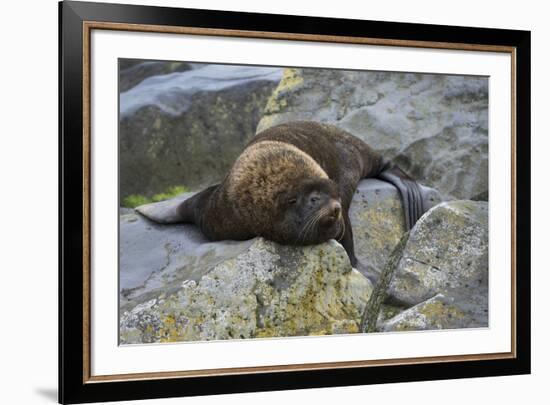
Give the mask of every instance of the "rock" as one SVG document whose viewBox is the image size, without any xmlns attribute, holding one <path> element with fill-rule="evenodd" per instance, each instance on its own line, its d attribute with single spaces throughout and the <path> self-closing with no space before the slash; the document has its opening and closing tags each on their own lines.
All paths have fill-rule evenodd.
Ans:
<svg viewBox="0 0 550 405">
<path fill-rule="evenodd" d="M 411 231 L 388 289 L 389 301 L 410 308 L 383 324 L 383 330 L 397 330 L 404 329 L 482 327 L 488 325 L 488 206 L 487 202 L 461 201 L 453 201 L 439 204 L 423 216 Z"/>
<path fill-rule="evenodd" d="M 219 182 L 254 133 L 268 99 L 281 77 L 281 69 L 236 66 L 220 70 L 220 65 L 200 65 L 191 70 L 149 77 L 127 91 L 120 94 L 120 187 L 121 198 L 134 194 L 149 196 L 162 192 L 172 186 L 180 185 L 193 189 Z"/>
<path fill-rule="evenodd" d="M 134 113 L 145 106 L 156 106 L 167 114 L 180 115 L 190 108 L 190 97 L 200 92 L 217 92 L 256 82 L 271 82 L 275 84 L 280 81 L 282 72 L 280 68 L 233 65 L 201 64 L 193 64 L 192 69 L 181 72 L 175 72 L 168 74 L 160 74 L 142 81 L 139 85 L 126 92 L 122 92 L 120 96 L 120 116 L 125 117 Z M 170 63 L 164 63 L 168 65 L 165 70 L 170 71 Z"/>
<path fill-rule="evenodd" d="M 169 294 L 178 288 L 183 281 L 198 280 L 214 266 L 247 250 L 253 242 L 249 241 L 226 241 L 214 243 L 209 242 L 195 225 L 184 224 L 162 225 L 155 223 L 136 213 L 120 215 L 120 304 L 121 312 L 163 294 Z"/>
<path fill-rule="evenodd" d="M 401 238 L 390 255 L 376 283 L 373 291 L 363 314 L 360 328 L 361 332 L 369 333 L 377 331 L 378 324 L 394 316 L 399 313 L 401 308 L 385 304 L 384 303 L 387 297 L 387 292 L 395 271 L 397 265 L 401 259 L 403 250 L 406 244 L 408 237 L 408 232 L 401 237 Z"/>
<path fill-rule="evenodd" d="M 217 264 L 196 262 L 195 267 L 206 267 L 201 279 L 190 279 L 178 284 L 174 291 L 161 293 L 123 312 L 120 319 L 120 340 L 122 344 L 224 339 L 281 336 L 295 336 L 358 332 L 361 315 L 372 289 L 370 282 L 350 266 L 345 250 L 334 240 L 320 245 L 298 248 L 283 246 L 258 238 L 253 240 L 247 249 L 238 251 Z"/>
<path fill-rule="evenodd" d="M 390 295 L 397 300 L 408 305 L 415 305 L 438 293 L 447 292 L 481 295 L 479 288 L 485 291 L 487 287 L 488 257 L 488 204 L 484 202 L 462 201 L 454 201 L 439 204 L 421 218 L 411 232 L 390 287 Z"/>
<path fill-rule="evenodd" d="M 407 172 L 422 183 L 435 188 L 447 199 L 480 199 L 487 195 L 488 187 L 488 79 L 483 77 L 362 71 L 353 71 L 301 68 L 293 68 L 284 70 L 283 78 L 267 104 L 265 113 L 257 127 L 257 132 L 278 124 L 295 120 L 310 120 L 331 123 L 359 137 L 386 156 L 393 159 Z"/>
<path fill-rule="evenodd" d="M 121 92 L 127 91 L 149 77 L 159 75 L 169 74 L 169 73 L 185 71 L 192 69 L 190 64 L 183 62 L 175 62 L 153 61 L 129 59 L 122 59 L 119 66 L 120 72 L 119 88 Z"/>
<path fill-rule="evenodd" d="M 463 328 L 486 327 L 488 323 L 483 321 L 473 313 L 464 310 L 461 305 L 457 305 L 452 298 L 446 297 L 441 294 L 437 295 L 415 306 L 400 313 L 386 322 L 381 329 L 386 332 L 393 331 L 424 330 L 449 329 Z"/>
<path fill-rule="evenodd" d="M 386 263 L 390 254 L 406 231 L 402 202 L 397 189 L 389 183 L 376 179 L 368 179 L 360 182 L 354 195 L 350 209 L 350 220 L 353 226 L 354 242 L 357 257 L 368 269 L 370 273 L 379 274 Z M 427 210 L 441 202 L 441 196 L 436 190 L 422 186 L 421 187 L 426 196 Z"/>
</svg>

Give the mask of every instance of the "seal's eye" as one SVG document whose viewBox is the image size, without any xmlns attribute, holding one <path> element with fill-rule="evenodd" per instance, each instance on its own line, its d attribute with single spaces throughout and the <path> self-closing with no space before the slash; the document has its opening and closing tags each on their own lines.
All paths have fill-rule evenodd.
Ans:
<svg viewBox="0 0 550 405">
<path fill-rule="evenodd" d="M 289 205 L 293 205 L 297 203 L 297 198 L 293 197 L 294 198 L 291 198 L 287 201 Z"/>
</svg>

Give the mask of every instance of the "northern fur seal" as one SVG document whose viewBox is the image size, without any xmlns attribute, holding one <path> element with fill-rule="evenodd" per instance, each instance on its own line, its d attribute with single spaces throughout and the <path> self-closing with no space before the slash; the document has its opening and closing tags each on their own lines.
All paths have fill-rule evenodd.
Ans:
<svg viewBox="0 0 550 405">
<path fill-rule="evenodd" d="M 378 178 L 391 183 L 399 190 L 404 208 L 406 225 L 409 230 L 424 212 L 423 196 L 418 184 L 400 169 L 372 149 L 364 142 L 350 134 L 332 125 L 303 121 L 298 121 L 275 126 L 260 133 L 249 143 L 221 183 L 206 189 L 186 200 L 178 208 L 176 221 L 195 223 L 210 240 L 244 240 L 259 236 L 284 244 L 297 245 L 317 244 L 334 238 L 340 241 L 346 250 L 353 266 L 357 264 L 348 212 L 357 184 L 362 178 Z"/>
</svg>

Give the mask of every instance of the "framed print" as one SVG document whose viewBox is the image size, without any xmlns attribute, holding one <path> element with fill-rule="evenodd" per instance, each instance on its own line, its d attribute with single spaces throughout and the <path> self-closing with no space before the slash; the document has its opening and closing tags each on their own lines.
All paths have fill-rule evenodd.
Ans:
<svg viewBox="0 0 550 405">
<path fill-rule="evenodd" d="M 520 31 L 77 2 L 60 2 L 60 351 L 59 402 L 71 403 L 518 374 L 530 373 L 530 32 Z"/>
</svg>

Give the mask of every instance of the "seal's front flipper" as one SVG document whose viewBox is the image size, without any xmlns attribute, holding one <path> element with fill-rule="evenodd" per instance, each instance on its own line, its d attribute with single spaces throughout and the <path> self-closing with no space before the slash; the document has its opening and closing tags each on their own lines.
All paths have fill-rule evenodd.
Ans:
<svg viewBox="0 0 550 405">
<path fill-rule="evenodd" d="M 344 222 L 344 227 L 342 236 L 338 238 L 338 242 L 343 246 L 347 253 L 351 263 L 352 267 L 355 267 L 357 260 L 354 250 L 354 245 L 352 229 L 351 224 L 347 210 L 342 213 Z"/>
<path fill-rule="evenodd" d="M 394 166 L 394 167 L 381 172 L 377 177 L 394 185 L 400 193 L 404 209 L 406 226 L 409 231 L 425 211 L 422 192 L 417 182 L 412 179 L 398 167 Z"/>
<path fill-rule="evenodd" d="M 359 260 L 358 259 L 355 254 L 352 228 L 348 213 L 346 210 L 343 214 L 344 222 L 345 226 L 343 234 L 338 240 L 344 248 L 350 260 L 351 266 L 357 270 L 366 277 L 370 280 L 374 286 L 377 282 L 379 276 Z"/>
</svg>

